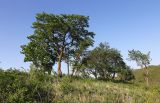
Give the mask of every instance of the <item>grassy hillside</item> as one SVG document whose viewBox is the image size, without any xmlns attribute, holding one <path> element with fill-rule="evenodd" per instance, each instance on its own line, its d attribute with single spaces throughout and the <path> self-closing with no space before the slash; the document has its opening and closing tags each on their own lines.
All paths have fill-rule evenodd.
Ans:
<svg viewBox="0 0 160 103">
<path fill-rule="evenodd" d="M 160 85 L 160 66 L 151 66 L 148 68 L 149 72 L 149 80 L 150 86 L 156 85 Z M 136 80 L 137 83 L 144 84 L 145 83 L 144 78 L 144 74 L 143 76 L 144 72 L 142 69 L 136 69 L 138 70 L 134 70 L 134 73 Z"/>
<path fill-rule="evenodd" d="M 137 70 L 134 72 L 136 76 L 138 82 L 122 83 L 115 83 L 107 81 L 103 81 L 91 79 L 78 78 L 74 77 L 68 77 L 58 78 L 53 76 L 49 76 L 45 74 L 38 71 L 31 71 L 30 73 L 22 72 L 16 70 L 12 70 L 6 71 L 0 70 L 0 101 L 3 103 L 160 103 L 160 86 L 155 86 L 147 88 L 145 86 L 143 83 L 144 82 L 141 75 L 141 70 Z M 151 78 L 156 78 L 154 82 L 158 81 L 159 77 L 157 80 L 158 72 L 157 74 L 158 67 L 152 67 L 157 69 L 150 70 L 157 73 Z M 141 83 L 137 78 L 142 79 Z"/>
<path fill-rule="evenodd" d="M 160 101 L 160 90 L 158 87 L 152 88 L 147 88 L 130 83 L 117 83 L 101 81 L 86 79 L 83 80 L 81 79 L 77 80 L 74 80 L 70 82 L 65 83 L 65 85 L 69 85 L 68 88 L 62 88 L 62 86 L 60 85 L 55 85 L 57 89 L 56 88 L 58 94 L 57 97 L 58 97 L 61 95 L 63 95 L 63 100 L 68 102 L 72 101 L 74 103 L 114 103 L 159 103 Z M 71 92 L 68 91 L 70 91 L 69 87 L 71 87 L 73 88 Z M 63 93 L 68 90 L 67 94 Z"/>
</svg>

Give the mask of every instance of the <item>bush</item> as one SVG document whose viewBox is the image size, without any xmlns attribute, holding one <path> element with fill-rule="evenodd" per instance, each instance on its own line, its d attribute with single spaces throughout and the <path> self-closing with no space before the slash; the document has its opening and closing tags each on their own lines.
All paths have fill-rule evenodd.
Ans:
<svg viewBox="0 0 160 103">
<path fill-rule="evenodd" d="M 3 103 L 51 103 L 52 101 L 53 94 L 53 90 L 51 84 L 52 84 L 51 81 L 52 80 L 51 77 L 47 76 L 44 74 L 40 72 L 36 71 L 32 71 L 32 73 L 21 72 L 17 70 L 15 70 L 9 69 L 11 70 L 4 71 L 0 71 L 0 101 Z"/>
</svg>

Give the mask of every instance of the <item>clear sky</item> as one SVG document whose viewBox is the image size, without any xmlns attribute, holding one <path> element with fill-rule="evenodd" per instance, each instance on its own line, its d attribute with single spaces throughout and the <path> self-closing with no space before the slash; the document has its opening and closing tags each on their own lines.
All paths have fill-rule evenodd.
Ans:
<svg viewBox="0 0 160 103">
<path fill-rule="evenodd" d="M 33 29 L 31 27 L 33 21 L 34 23 L 36 13 L 44 12 L 58 14 L 78 14 L 85 15 L 90 17 L 90 26 L 89 30 L 90 30 L 96 33 L 95 40 L 95 46 L 102 42 L 108 42 L 111 46 L 120 50 L 124 58 L 128 65 L 132 67 L 136 67 L 135 63 L 129 62 L 126 59 L 128 54 L 128 50 L 135 49 L 141 50 L 141 51 L 145 52 L 151 51 L 151 56 L 152 60 L 151 64 L 156 64 L 156 65 L 160 64 L 160 46 L 159 48 L 160 40 L 160 0 L 0 0 L 0 62 L 1 60 L 0 67 L 6 68 L 13 67 L 19 68 L 21 67 L 28 68 L 30 63 L 23 63 L 24 56 L 20 52 L 21 50 L 20 45 L 28 43 L 26 36 L 33 33 Z"/>
</svg>

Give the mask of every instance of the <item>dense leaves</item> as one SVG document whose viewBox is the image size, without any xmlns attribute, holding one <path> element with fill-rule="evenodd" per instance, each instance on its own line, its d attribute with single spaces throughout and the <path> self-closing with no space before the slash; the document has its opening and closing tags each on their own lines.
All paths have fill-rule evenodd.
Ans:
<svg viewBox="0 0 160 103">
<path fill-rule="evenodd" d="M 53 100 L 52 99 L 54 95 L 54 94 L 51 82 L 52 78 L 39 71 L 35 70 L 32 66 L 29 75 L 27 72 L 23 72 L 18 70 L 12 70 L 14 69 L 6 70 L 7 71 L 1 70 L 0 73 L 0 99 L 1 103 L 52 103 Z"/>
<path fill-rule="evenodd" d="M 51 68 L 57 61 L 58 65 L 58 73 L 60 77 L 62 74 L 61 67 L 61 63 L 63 60 L 67 60 L 77 53 L 77 51 L 83 48 L 83 49 L 87 49 L 90 45 L 93 45 L 93 41 L 94 33 L 87 30 L 88 26 L 89 28 L 88 22 L 89 18 L 84 16 L 78 15 L 57 15 L 44 13 L 38 14 L 37 13 L 36 20 L 33 24 L 34 32 L 34 33 L 27 38 L 31 41 L 26 45 L 22 45 L 22 52 L 25 56 L 25 61 L 29 61 L 33 62 L 36 66 L 40 67 L 44 67 L 48 72 L 48 68 L 45 67 L 49 67 L 49 72 L 53 69 Z"/>
<path fill-rule="evenodd" d="M 134 78 L 132 72 L 128 66 L 126 66 L 125 62 L 124 62 L 122 57 L 120 53 L 117 49 L 113 48 L 112 48 L 106 43 L 100 43 L 100 45 L 91 51 L 85 54 L 87 55 L 83 57 L 84 58 L 75 63 L 77 63 L 77 65 L 73 64 L 75 65 L 72 66 L 77 68 L 77 71 L 79 71 L 81 75 L 91 77 L 89 76 L 94 76 L 94 78 L 99 79 L 112 80 L 116 79 L 116 77 L 122 80 L 130 80 Z"/>
</svg>

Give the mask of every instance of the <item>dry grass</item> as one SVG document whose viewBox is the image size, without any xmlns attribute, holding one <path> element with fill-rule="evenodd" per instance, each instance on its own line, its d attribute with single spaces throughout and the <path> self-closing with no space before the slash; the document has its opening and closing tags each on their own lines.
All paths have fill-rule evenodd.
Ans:
<svg viewBox="0 0 160 103">
<path fill-rule="evenodd" d="M 65 85 L 70 85 L 73 89 L 72 91 L 67 93 L 68 94 L 64 94 L 62 89 L 61 88 L 61 84 L 54 84 L 54 88 L 56 88 L 57 92 L 56 90 L 57 96 L 56 94 L 57 100 L 55 101 L 59 101 L 63 103 L 160 103 L 160 93 L 159 88 L 146 88 L 142 86 L 137 86 L 133 84 L 114 83 L 110 82 L 101 81 L 97 81 L 88 79 L 82 80 L 73 80 L 73 79 L 71 80 L 66 82 L 67 84 Z"/>
</svg>

